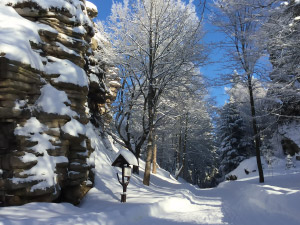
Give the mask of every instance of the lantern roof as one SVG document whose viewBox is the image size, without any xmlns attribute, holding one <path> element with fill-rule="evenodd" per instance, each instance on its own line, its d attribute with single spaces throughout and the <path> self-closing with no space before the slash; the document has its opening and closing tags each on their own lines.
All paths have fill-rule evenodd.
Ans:
<svg viewBox="0 0 300 225">
<path fill-rule="evenodd" d="M 119 167 L 123 168 L 123 165 L 127 164 L 131 165 L 138 166 L 138 162 L 136 158 L 133 153 L 128 150 L 122 149 L 117 153 L 117 154 L 115 159 L 113 163 L 112 162 L 112 166 Z"/>
</svg>

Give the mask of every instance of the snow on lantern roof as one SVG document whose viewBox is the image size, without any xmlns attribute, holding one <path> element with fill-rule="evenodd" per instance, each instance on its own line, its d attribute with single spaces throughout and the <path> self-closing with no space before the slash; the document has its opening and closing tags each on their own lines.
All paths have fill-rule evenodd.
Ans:
<svg viewBox="0 0 300 225">
<path fill-rule="evenodd" d="M 129 164 L 131 165 L 138 166 L 138 162 L 136 158 L 133 153 L 128 150 L 122 149 L 117 153 L 117 155 L 113 163 L 112 162 L 112 166 L 121 167 L 125 164 Z"/>
</svg>

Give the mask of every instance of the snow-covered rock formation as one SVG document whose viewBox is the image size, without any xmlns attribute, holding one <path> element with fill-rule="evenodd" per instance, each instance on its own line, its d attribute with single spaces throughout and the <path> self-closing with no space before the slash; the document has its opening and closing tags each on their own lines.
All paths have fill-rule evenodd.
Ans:
<svg viewBox="0 0 300 225">
<path fill-rule="evenodd" d="M 299 39 L 300 29 L 300 0 L 283 1 L 280 6 L 276 7 L 272 13 L 267 25 L 268 29 L 268 50 L 270 57 L 270 61 L 272 65 L 272 70 L 270 74 L 270 77 L 272 81 L 267 96 L 271 101 L 268 108 L 271 115 L 275 115 L 273 120 L 276 120 L 276 124 L 272 136 L 269 141 L 270 148 L 275 150 L 273 154 L 280 157 L 285 157 L 288 155 L 294 156 L 296 154 L 300 154 L 300 142 L 299 138 L 300 126 L 299 116 L 300 108 L 300 94 L 299 90 L 300 86 L 300 81 L 299 77 L 300 73 L 299 66 L 299 50 L 300 43 Z"/>
<path fill-rule="evenodd" d="M 87 134 L 92 127 L 91 121 L 93 116 L 98 116 L 102 114 L 101 109 L 106 108 L 115 99 L 117 90 L 119 86 L 115 68 L 104 60 L 105 56 L 99 58 L 104 40 L 91 19 L 97 16 L 97 8 L 90 2 L 83 0 L 1 0 L 0 5 L 0 172 L 0 205 L 18 205 L 33 201 L 68 201 L 76 204 L 93 185 L 93 170 L 94 164 L 91 155 L 93 148 Z"/>
</svg>

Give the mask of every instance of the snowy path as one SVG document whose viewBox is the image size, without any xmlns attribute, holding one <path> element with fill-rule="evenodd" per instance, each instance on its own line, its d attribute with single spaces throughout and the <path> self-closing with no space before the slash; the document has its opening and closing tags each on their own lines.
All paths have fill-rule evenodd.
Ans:
<svg viewBox="0 0 300 225">
<path fill-rule="evenodd" d="M 284 175 L 277 174 L 273 177 L 266 177 L 266 184 L 258 184 L 258 178 L 254 177 L 238 181 L 221 183 L 217 188 L 201 190 L 187 183 L 181 183 L 170 177 L 168 173 L 159 169 L 158 174 L 151 176 L 151 184 L 148 188 L 142 184 L 143 170 L 139 176 L 134 175 L 128 187 L 127 203 L 120 203 L 121 187 L 116 178 L 116 169 L 110 166 L 114 152 L 106 151 L 102 152 L 98 151 L 96 157 L 96 186 L 88 194 L 79 207 L 66 203 L 59 204 L 51 203 L 31 203 L 23 206 L 0 208 L 0 225 L 128 225 L 179 225 L 210 224 L 219 225 L 223 224 L 236 225 L 300 225 L 299 207 L 300 197 L 300 172 Z"/>
<path fill-rule="evenodd" d="M 300 224 L 299 213 L 299 203 L 300 197 L 299 186 L 295 186 L 295 180 L 300 180 L 300 173 L 292 175 L 272 178 L 264 185 L 256 185 L 257 179 L 240 182 L 229 182 L 222 184 L 218 188 L 206 190 L 199 190 L 188 184 L 181 184 L 159 175 L 153 179 L 153 183 L 149 188 L 142 185 L 140 177 L 134 177 L 128 191 L 128 202 L 124 204 L 119 202 L 120 186 L 112 191 L 102 187 L 111 187 L 113 180 L 107 180 L 101 184 L 102 190 L 93 189 L 79 208 L 66 203 L 62 204 L 33 203 L 18 207 L 11 207 L 0 209 L 0 224 L 10 225 L 15 224 L 29 225 L 42 224 L 72 225 L 87 224 L 91 225 L 102 224 L 113 225 L 118 224 L 125 225 L 172 224 L 176 225 L 183 224 L 221 224 L 244 225 L 293 225 Z"/>
</svg>

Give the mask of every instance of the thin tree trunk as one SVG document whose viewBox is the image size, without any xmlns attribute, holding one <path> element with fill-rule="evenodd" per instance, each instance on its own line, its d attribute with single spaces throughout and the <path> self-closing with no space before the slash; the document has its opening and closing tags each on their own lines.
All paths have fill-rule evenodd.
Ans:
<svg viewBox="0 0 300 225">
<path fill-rule="evenodd" d="M 186 155 L 187 141 L 188 123 L 188 111 L 186 114 L 185 129 L 183 145 L 183 158 L 182 162 L 183 168 L 183 179 L 187 179 L 187 174 L 186 159 L 187 153 Z"/>
<path fill-rule="evenodd" d="M 157 142 L 157 137 L 155 134 L 154 139 L 154 143 L 153 152 L 152 167 L 152 173 L 155 174 L 157 173 L 157 145 L 156 140 Z"/>
<path fill-rule="evenodd" d="M 134 153 L 137 159 L 138 163 L 138 165 L 139 165 L 139 161 L 141 150 L 143 144 L 147 138 L 148 134 L 148 132 L 144 131 L 144 133 L 140 138 L 139 142 L 138 143 L 135 147 L 135 153 Z M 139 174 L 139 167 L 140 166 L 134 166 L 133 169 L 133 173 L 138 174 Z"/>
<path fill-rule="evenodd" d="M 183 169 L 183 166 L 181 166 L 178 170 L 177 174 L 175 174 L 175 179 L 178 180 L 178 178 Z"/>
<path fill-rule="evenodd" d="M 140 146 L 136 146 L 135 153 L 136 154 L 134 154 L 137 160 L 138 164 L 138 166 L 133 166 L 133 173 L 135 174 L 139 174 L 139 163 L 140 153 L 141 149 Z M 143 140 L 142 142 L 144 142 Z"/>
<path fill-rule="evenodd" d="M 161 140 L 162 144 L 161 146 L 160 153 L 161 157 L 159 157 L 160 162 L 159 162 L 162 167 L 165 168 L 165 164 L 163 163 L 165 163 L 164 154 L 164 149 L 165 137 L 165 133 L 162 133 L 162 136 Z"/>
<path fill-rule="evenodd" d="M 136 157 L 137 158 L 138 166 L 133 166 L 133 173 L 135 174 L 139 174 L 139 159 L 140 158 Z"/>
<path fill-rule="evenodd" d="M 264 177 L 262 165 L 261 161 L 260 148 L 260 136 L 258 132 L 257 125 L 255 107 L 253 93 L 252 82 L 251 75 L 248 74 L 248 88 L 250 97 L 250 101 L 252 118 L 252 122 L 254 135 L 255 139 L 255 143 L 256 157 L 259 175 L 259 181 L 260 183 L 264 183 Z"/>
<path fill-rule="evenodd" d="M 177 150 L 178 148 L 177 152 L 178 150 L 178 169 L 180 168 L 180 164 L 182 164 L 182 156 L 181 158 L 182 152 L 182 137 L 181 130 L 178 136 L 178 145 Z"/>
</svg>

